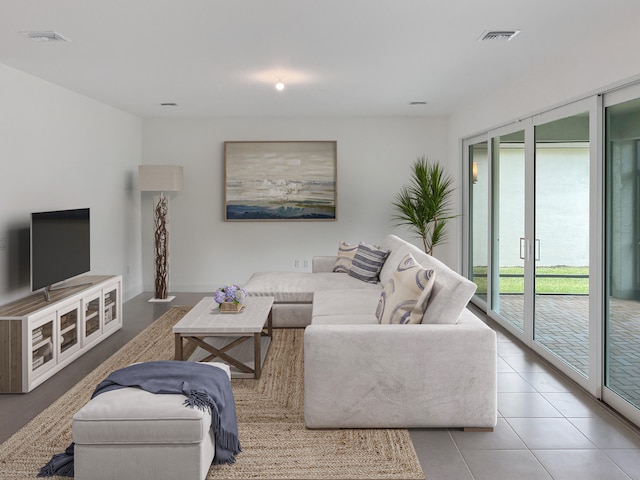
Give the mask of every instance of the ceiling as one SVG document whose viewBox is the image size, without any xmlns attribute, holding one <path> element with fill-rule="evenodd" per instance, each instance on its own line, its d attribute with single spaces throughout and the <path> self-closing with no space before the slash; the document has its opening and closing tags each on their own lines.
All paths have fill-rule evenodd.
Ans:
<svg viewBox="0 0 640 480">
<path fill-rule="evenodd" d="M 640 15 L 640 0 L 354 0 L 0 0 L 0 62 L 141 117 L 388 116 L 446 116 L 474 98 L 517 81 L 534 68 L 580 56 L 585 43 L 622 23 L 631 26 Z M 56 31 L 72 42 L 35 43 L 20 33 L 25 31 Z M 484 31 L 507 29 L 522 30 L 512 41 L 477 41 Z M 273 87 L 280 78 L 287 86 L 281 93 Z M 416 101 L 427 101 L 427 105 L 409 105 Z M 172 102 L 179 106 L 160 106 Z"/>
</svg>

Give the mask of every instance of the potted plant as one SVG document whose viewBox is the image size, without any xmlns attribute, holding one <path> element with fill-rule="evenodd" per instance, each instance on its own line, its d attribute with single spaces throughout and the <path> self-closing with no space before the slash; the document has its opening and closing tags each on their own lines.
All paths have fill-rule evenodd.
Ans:
<svg viewBox="0 0 640 480">
<path fill-rule="evenodd" d="M 412 166 L 411 182 L 396 195 L 393 205 L 398 212 L 393 218 L 398 221 L 398 225 L 408 225 L 411 232 L 423 240 L 424 249 L 427 254 L 432 255 L 435 246 L 443 242 L 446 238 L 445 228 L 448 220 L 457 216 L 451 214 L 450 203 L 454 189 L 452 188 L 453 178 L 445 172 L 438 162 L 429 162 L 427 158 L 424 156 L 417 159 Z"/>
<path fill-rule="evenodd" d="M 219 304 L 220 311 L 223 313 L 238 313 L 242 310 L 244 301 L 248 295 L 247 290 L 237 285 L 229 285 L 218 288 L 214 294 L 214 301 Z"/>
</svg>

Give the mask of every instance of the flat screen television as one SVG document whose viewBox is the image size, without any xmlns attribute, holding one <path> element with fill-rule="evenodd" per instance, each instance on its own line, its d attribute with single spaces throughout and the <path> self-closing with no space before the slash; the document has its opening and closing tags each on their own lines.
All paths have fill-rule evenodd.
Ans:
<svg viewBox="0 0 640 480">
<path fill-rule="evenodd" d="M 90 271 L 90 208 L 81 209 L 41 212 L 31 213 L 31 284 L 33 292 L 43 288 L 45 296 L 48 300 L 50 288 L 55 284 Z"/>
</svg>

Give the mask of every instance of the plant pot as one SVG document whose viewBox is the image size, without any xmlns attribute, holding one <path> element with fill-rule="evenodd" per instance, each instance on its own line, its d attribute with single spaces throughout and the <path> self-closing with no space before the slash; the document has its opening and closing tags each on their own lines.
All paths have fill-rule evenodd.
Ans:
<svg viewBox="0 0 640 480">
<path fill-rule="evenodd" d="M 222 302 L 219 307 L 221 313 L 238 313 L 243 309 L 243 305 L 239 303 L 229 302 Z"/>
</svg>

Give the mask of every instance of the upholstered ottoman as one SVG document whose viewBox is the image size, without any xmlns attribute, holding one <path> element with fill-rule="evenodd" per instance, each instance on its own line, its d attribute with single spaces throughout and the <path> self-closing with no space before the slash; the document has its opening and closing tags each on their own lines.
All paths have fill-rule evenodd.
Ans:
<svg viewBox="0 0 640 480">
<path fill-rule="evenodd" d="M 103 393 L 92 399 L 74 415 L 72 425 L 73 438 L 75 443 L 74 461 L 75 465 L 75 478 L 79 480 L 134 479 L 162 479 L 201 480 L 206 477 L 215 454 L 215 442 L 211 426 L 211 414 L 205 411 L 184 406 L 185 395 L 153 394 L 137 388 L 124 388 Z M 210 362 L 211 368 L 223 368 L 230 377 L 229 367 L 225 364 Z"/>
</svg>

